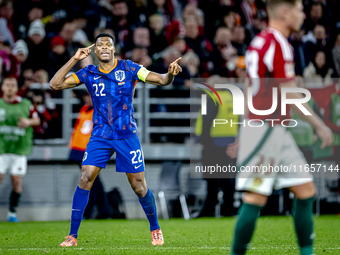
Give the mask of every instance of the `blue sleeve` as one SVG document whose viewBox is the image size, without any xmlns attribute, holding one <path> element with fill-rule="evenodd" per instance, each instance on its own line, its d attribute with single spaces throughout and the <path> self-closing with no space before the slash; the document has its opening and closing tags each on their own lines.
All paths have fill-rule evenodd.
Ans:
<svg viewBox="0 0 340 255">
<path fill-rule="evenodd" d="M 128 60 L 127 59 L 127 63 L 129 67 L 129 68 L 132 73 L 135 80 L 139 80 L 138 76 L 137 74 L 140 69 L 142 66 L 138 64 L 133 62 L 134 61 Z"/>
<path fill-rule="evenodd" d="M 145 68 L 144 66 L 140 65 L 137 64 L 129 60 L 127 62 L 129 66 L 131 71 L 132 71 L 134 79 L 137 81 L 137 80 L 141 81 L 146 82 L 147 77 L 150 72 L 150 71 Z"/>
<path fill-rule="evenodd" d="M 82 69 L 81 69 L 75 73 L 72 74 L 75 79 L 77 83 L 77 85 L 84 83 L 85 83 L 86 79 L 86 76 L 87 74 L 84 68 Z"/>
</svg>

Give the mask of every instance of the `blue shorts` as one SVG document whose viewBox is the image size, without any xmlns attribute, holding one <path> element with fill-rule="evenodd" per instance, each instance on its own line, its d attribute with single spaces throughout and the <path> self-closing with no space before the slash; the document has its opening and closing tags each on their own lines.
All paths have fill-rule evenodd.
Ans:
<svg viewBox="0 0 340 255">
<path fill-rule="evenodd" d="M 119 172 L 135 173 L 144 171 L 144 157 L 140 142 L 138 136 L 130 138 L 118 140 L 110 140 L 95 136 L 91 136 L 88 144 L 83 158 L 82 165 L 91 165 L 96 166 L 101 168 L 105 168 L 107 164 L 114 152 L 116 152 L 116 171 Z"/>
</svg>

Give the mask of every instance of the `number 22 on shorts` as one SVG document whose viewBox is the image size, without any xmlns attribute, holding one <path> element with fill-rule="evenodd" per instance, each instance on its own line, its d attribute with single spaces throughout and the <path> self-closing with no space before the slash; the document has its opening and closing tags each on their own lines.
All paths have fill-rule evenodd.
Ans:
<svg viewBox="0 0 340 255">
<path fill-rule="evenodd" d="M 131 159 L 132 163 L 133 164 L 143 163 L 143 160 L 142 151 L 139 149 L 135 151 L 130 151 L 130 154 L 133 154 L 132 161 Z M 141 164 L 137 166 L 135 166 L 135 169 L 139 168 L 142 164 Z"/>
</svg>

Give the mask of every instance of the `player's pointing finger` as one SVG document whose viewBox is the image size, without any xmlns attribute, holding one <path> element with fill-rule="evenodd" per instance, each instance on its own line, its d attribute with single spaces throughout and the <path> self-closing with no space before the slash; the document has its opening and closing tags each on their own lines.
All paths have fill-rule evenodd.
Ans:
<svg viewBox="0 0 340 255">
<path fill-rule="evenodd" d="M 180 59 L 181 61 L 181 57 L 177 59 L 171 64 L 176 64 Z"/>
<path fill-rule="evenodd" d="M 94 44 L 91 45 L 86 48 L 87 49 L 91 49 L 96 45 Z"/>
</svg>

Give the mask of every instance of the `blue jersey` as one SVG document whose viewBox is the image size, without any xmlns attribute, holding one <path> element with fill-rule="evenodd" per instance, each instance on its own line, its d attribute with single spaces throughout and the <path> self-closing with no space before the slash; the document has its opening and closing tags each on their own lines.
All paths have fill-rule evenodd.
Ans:
<svg viewBox="0 0 340 255">
<path fill-rule="evenodd" d="M 97 136 L 108 139 L 124 139 L 136 136 L 137 134 L 137 127 L 136 122 L 133 116 L 134 111 L 133 102 L 134 90 L 138 80 L 146 81 L 136 73 L 143 67 L 129 60 L 115 60 L 115 64 L 112 70 L 107 72 L 103 70 L 101 70 L 99 66 L 90 65 L 80 70 L 73 75 L 77 82 L 77 84 L 84 83 L 91 95 L 94 109 L 93 118 L 93 125 L 92 136 Z"/>
</svg>

